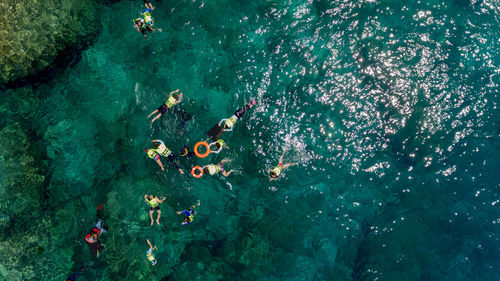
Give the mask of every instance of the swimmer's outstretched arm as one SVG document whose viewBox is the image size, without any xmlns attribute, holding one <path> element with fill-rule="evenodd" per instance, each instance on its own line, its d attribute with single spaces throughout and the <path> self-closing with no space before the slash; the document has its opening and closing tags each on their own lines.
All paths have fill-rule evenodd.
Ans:
<svg viewBox="0 0 500 281">
<path fill-rule="evenodd" d="M 298 163 L 286 163 L 288 164 L 283 164 L 283 169 L 287 168 L 291 166 L 298 165 Z"/>
<path fill-rule="evenodd" d="M 149 248 L 156 249 L 156 246 L 153 246 L 149 240 L 147 238 L 148 245 L 151 247 Z"/>
<path fill-rule="evenodd" d="M 191 206 L 191 209 L 193 209 L 197 207 L 198 206 L 200 206 L 200 199 L 199 201 L 198 199 L 196 204 Z"/>
<path fill-rule="evenodd" d="M 176 101 L 175 104 L 179 104 L 182 100 L 183 96 L 183 93 L 180 93 L 179 98 L 180 99 Z"/>
<path fill-rule="evenodd" d="M 164 198 L 160 200 L 157 196 L 156 198 L 159 203 L 163 203 L 163 202 L 166 198 L 167 197 L 162 197 Z"/>
<path fill-rule="evenodd" d="M 161 140 L 155 140 L 157 139 L 151 141 L 154 143 L 159 142 L 160 144 L 165 145 L 163 141 Z"/>
<path fill-rule="evenodd" d="M 169 97 L 170 97 L 175 93 L 179 92 L 179 89 L 176 90 L 169 93 Z"/>
</svg>

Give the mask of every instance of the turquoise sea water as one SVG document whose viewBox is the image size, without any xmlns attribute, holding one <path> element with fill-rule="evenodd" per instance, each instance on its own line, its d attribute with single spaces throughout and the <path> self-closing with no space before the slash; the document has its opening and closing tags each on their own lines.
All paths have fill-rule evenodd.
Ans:
<svg viewBox="0 0 500 281">
<path fill-rule="evenodd" d="M 0 280 L 62 280 L 90 260 L 95 264 L 77 280 L 499 280 L 500 253 L 499 162 L 500 1 L 187 1 L 155 1 L 153 15 L 163 32 L 150 34 L 147 41 L 133 29 L 131 21 L 143 7 L 141 1 L 122 1 L 101 6 L 102 29 L 92 44 L 64 68 L 31 84 L 2 89 L 0 101 L 0 175 L 2 179 Z M 177 159 L 186 174 L 182 176 L 164 159 L 164 172 L 142 152 L 152 139 L 162 139 L 176 154 L 183 144 L 193 147 L 214 124 L 254 98 L 258 103 L 223 138 L 231 148 L 203 159 Z M 111 230 L 101 237 L 106 249 L 100 258 L 91 257 L 84 238 L 95 221 L 95 207 L 102 202 L 103 215 Z M 194 179 L 188 172 L 192 166 L 218 162 L 224 158 L 232 159 L 225 167 L 235 171 L 227 178 L 216 176 Z M 183 102 L 152 125 L 146 116 L 165 101 L 170 91 L 179 89 L 185 94 Z M 149 226 L 148 208 L 143 198 L 146 193 L 168 198 L 162 205 L 161 226 Z M 287 150 L 284 162 L 299 162 L 299 166 L 288 168 L 279 181 L 268 181 L 267 171 L 276 165 L 283 150 Z M 42 186 L 9 186 L 15 179 L 30 177 L 29 168 L 44 176 Z M 200 199 L 194 224 L 184 227 L 176 211 L 186 209 Z M 147 239 L 158 246 L 156 266 L 152 267 L 146 259 Z M 181 108 L 193 116 L 181 130 Z"/>
</svg>

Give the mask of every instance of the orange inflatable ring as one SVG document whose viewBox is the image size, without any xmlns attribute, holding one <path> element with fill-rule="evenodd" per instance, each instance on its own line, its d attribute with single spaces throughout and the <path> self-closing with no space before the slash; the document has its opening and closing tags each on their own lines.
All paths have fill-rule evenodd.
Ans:
<svg viewBox="0 0 500 281">
<path fill-rule="evenodd" d="M 196 178 L 200 178 L 202 177 L 204 172 L 203 171 L 200 166 L 194 166 L 191 171 L 192 176 Z M 196 172 L 197 170 L 201 172 L 198 175 Z"/>
<path fill-rule="evenodd" d="M 210 148 L 208 143 L 204 141 L 199 141 L 201 142 L 196 143 L 194 147 L 194 152 L 196 156 L 200 158 L 204 158 L 208 156 L 210 153 Z M 201 155 L 198 151 L 198 147 L 201 145 L 206 147 L 206 152 L 202 154 Z"/>
</svg>

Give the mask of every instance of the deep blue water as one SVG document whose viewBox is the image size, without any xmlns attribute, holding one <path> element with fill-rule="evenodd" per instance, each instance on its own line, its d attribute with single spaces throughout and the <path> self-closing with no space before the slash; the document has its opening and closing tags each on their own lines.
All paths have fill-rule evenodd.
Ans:
<svg viewBox="0 0 500 281">
<path fill-rule="evenodd" d="M 38 201 L 27 216 L 46 228 L 20 233 L 4 232 L 0 250 L 17 258 L 0 261 L 0 276 L 6 280 L 61 280 L 88 260 L 96 263 L 77 280 L 234 280 L 500 280 L 499 265 L 500 118 L 498 89 L 500 81 L 499 1 L 192 1 L 154 1 L 156 25 L 164 32 L 151 34 L 148 41 L 133 29 L 131 22 L 142 8 L 141 1 L 125 1 L 101 7 L 102 31 L 78 60 L 49 80 L 5 91 L 0 103 L 2 154 L 9 155 L 5 143 L 17 141 L 10 132 L 15 128 L 26 133 L 29 143 L 23 145 L 46 177 L 43 188 L 30 198 Z M 231 148 L 204 159 L 177 159 L 187 173 L 182 176 L 164 160 L 164 172 L 142 152 L 152 139 L 162 139 L 176 154 L 184 143 L 192 148 L 216 122 L 229 116 L 253 98 L 258 102 L 223 138 Z M 106 250 L 98 259 L 91 257 L 83 238 L 94 221 L 95 206 L 103 202 L 104 217 L 111 230 L 102 237 Z M 188 174 L 192 166 L 218 162 L 224 158 L 232 159 L 225 167 L 235 171 L 228 177 L 217 176 L 195 179 Z M 146 116 L 165 101 L 169 92 L 179 88 L 184 94 L 184 101 L 151 125 Z M 162 210 L 161 226 L 149 226 L 148 209 L 143 197 L 147 192 L 166 197 Z M 278 181 L 268 181 L 267 171 L 275 166 L 283 150 L 288 150 L 283 161 L 300 163 L 287 169 Z M 194 224 L 184 227 L 175 211 L 186 209 L 199 199 L 201 203 Z M 148 265 L 146 238 L 158 246 L 156 267 Z M 181 108 L 192 116 L 183 130 Z M 14 170 L 5 165 L 0 174 L 5 180 Z M 28 249 L 24 254 L 11 246 L 14 242 Z M 39 242 L 50 232 L 50 242 Z"/>
</svg>

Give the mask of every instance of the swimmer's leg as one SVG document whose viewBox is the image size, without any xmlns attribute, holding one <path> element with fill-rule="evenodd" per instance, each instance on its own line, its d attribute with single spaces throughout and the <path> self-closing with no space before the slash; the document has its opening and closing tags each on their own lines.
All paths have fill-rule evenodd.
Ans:
<svg viewBox="0 0 500 281">
<path fill-rule="evenodd" d="M 158 225 L 160 225 L 159 220 L 161 216 L 161 210 L 157 210 L 157 217 L 156 221 Z"/>
<path fill-rule="evenodd" d="M 246 105 L 242 108 L 238 110 L 233 114 L 239 119 L 252 107 L 256 104 L 254 100 L 250 100 L 252 101 Z"/>
<path fill-rule="evenodd" d="M 151 223 L 152 226 L 154 221 L 153 218 L 153 214 L 154 210 L 152 209 L 151 208 L 149 212 Z"/>
<path fill-rule="evenodd" d="M 184 174 L 183 170 L 179 167 L 175 161 L 175 156 L 172 152 L 167 158 L 176 169 L 182 174 Z"/>
<path fill-rule="evenodd" d="M 162 115 L 160 112 L 156 117 L 152 119 L 151 123 L 152 123 L 162 116 Z"/>
</svg>

